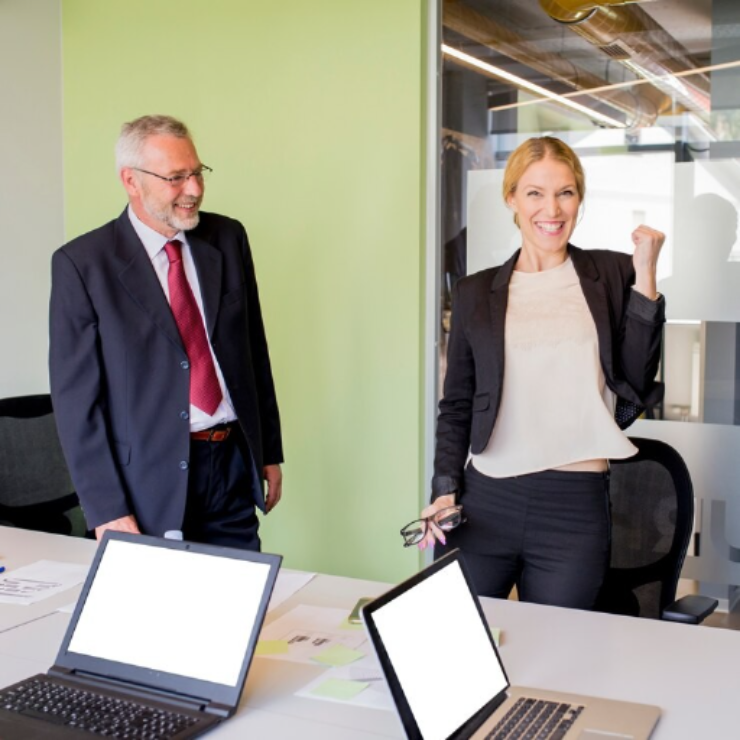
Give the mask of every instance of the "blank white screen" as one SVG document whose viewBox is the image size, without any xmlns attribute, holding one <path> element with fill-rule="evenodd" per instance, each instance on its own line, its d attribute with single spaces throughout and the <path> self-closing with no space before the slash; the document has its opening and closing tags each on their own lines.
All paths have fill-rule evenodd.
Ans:
<svg viewBox="0 0 740 740">
<path fill-rule="evenodd" d="M 121 541 L 110 541 L 101 561 L 68 650 L 76 653 L 231 686 L 236 685 L 270 569 L 266 564 Z"/>
<path fill-rule="evenodd" d="M 424 740 L 444 740 L 507 686 L 506 679 L 459 564 L 453 562 L 374 612 L 375 624 Z"/>
</svg>

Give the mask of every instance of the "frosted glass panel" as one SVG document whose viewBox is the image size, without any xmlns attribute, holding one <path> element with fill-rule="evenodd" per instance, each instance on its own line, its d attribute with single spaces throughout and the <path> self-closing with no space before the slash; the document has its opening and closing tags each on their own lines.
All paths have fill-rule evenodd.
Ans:
<svg viewBox="0 0 740 740">
<path fill-rule="evenodd" d="M 677 320 L 694 320 L 724 322 L 740 322 L 740 247 L 738 243 L 738 208 L 740 204 L 740 165 L 734 160 L 722 161 L 700 161 L 693 163 L 680 163 L 675 166 L 675 228 L 662 265 L 664 279 L 659 282 L 659 288 L 667 297 L 667 318 Z"/>
<path fill-rule="evenodd" d="M 668 320 L 740 322 L 740 241 L 738 237 L 738 210 L 740 206 L 740 163 L 734 160 L 674 164 L 673 152 L 660 152 L 619 156 L 581 157 L 586 173 L 587 191 L 583 216 L 572 237 L 572 242 L 581 248 L 606 249 L 631 253 L 630 232 L 642 222 L 666 232 L 667 236 L 658 267 L 659 290 L 666 295 Z M 501 196 L 503 169 L 469 171 L 468 176 L 468 274 L 498 264 L 506 260 L 520 244 L 519 232 Z"/>
<path fill-rule="evenodd" d="M 740 586 L 740 475 L 740 427 L 710 424 L 684 424 L 639 420 L 628 430 L 631 435 L 661 440 L 673 446 L 683 457 L 691 474 L 696 500 L 696 527 L 700 534 L 698 552 L 688 555 L 682 575 L 708 585 Z M 718 596 L 728 598 L 728 593 L 714 590 Z"/>
</svg>

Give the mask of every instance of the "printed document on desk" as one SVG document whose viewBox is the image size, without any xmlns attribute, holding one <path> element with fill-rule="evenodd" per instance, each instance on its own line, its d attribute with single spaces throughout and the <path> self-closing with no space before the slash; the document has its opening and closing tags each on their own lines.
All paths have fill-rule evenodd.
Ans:
<svg viewBox="0 0 740 740">
<path fill-rule="evenodd" d="M 272 611 L 306 585 L 315 577 L 315 573 L 293 572 L 282 570 L 279 573 L 269 604 L 268 611 Z"/>
<path fill-rule="evenodd" d="M 262 651 L 258 648 L 258 657 L 316 665 L 333 665 L 321 658 L 328 653 L 330 657 L 339 650 L 349 658 L 360 659 L 366 655 L 373 654 L 364 631 L 344 628 L 348 610 L 342 609 L 300 605 L 264 627 L 260 635 L 260 644 L 265 643 L 270 647 L 269 651 Z"/>
<path fill-rule="evenodd" d="M 374 655 L 367 655 L 364 659 L 347 666 L 332 668 L 326 671 L 295 694 L 300 697 L 341 703 L 394 712 L 394 703 L 381 668 Z"/>
<path fill-rule="evenodd" d="M 86 576 L 89 566 L 72 563 L 44 560 L 40 560 L 35 563 L 3 573 L 0 577 L 0 603 L 29 605 L 50 597 L 82 583 Z"/>
</svg>

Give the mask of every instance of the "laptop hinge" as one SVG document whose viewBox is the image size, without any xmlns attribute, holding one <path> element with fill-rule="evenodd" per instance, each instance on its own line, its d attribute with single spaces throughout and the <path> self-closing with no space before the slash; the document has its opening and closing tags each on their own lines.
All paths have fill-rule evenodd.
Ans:
<svg viewBox="0 0 740 740">
<path fill-rule="evenodd" d="M 229 717 L 229 709 L 222 705 L 213 703 L 206 699 L 163 690 L 148 686 L 137 687 L 125 681 L 80 670 L 69 669 L 55 665 L 49 669 L 48 674 L 52 676 L 72 680 L 77 683 L 94 688 L 109 687 L 130 696 L 150 700 L 155 700 L 159 698 L 169 704 L 181 707 L 192 711 L 203 712 L 221 717 Z"/>
<path fill-rule="evenodd" d="M 454 740 L 471 737 L 506 700 L 508 697 L 508 691 L 502 691 L 467 721 L 450 736 L 451 740 Z"/>
</svg>

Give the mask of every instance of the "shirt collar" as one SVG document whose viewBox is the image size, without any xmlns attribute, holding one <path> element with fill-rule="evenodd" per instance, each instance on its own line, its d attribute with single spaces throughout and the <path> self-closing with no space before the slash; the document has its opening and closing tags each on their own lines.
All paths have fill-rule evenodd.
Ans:
<svg viewBox="0 0 740 740">
<path fill-rule="evenodd" d="M 155 256 L 162 250 L 167 242 L 176 239 L 187 245 L 187 241 L 184 232 L 180 231 L 174 236 L 169 238 L 156 231 L 141 221 L 135 213 L 129 203 L 128 210 L 128 215 L 132 225 L 136 233 L 140 239 L 150 259 L 154 260 Z"/>
</svg>

